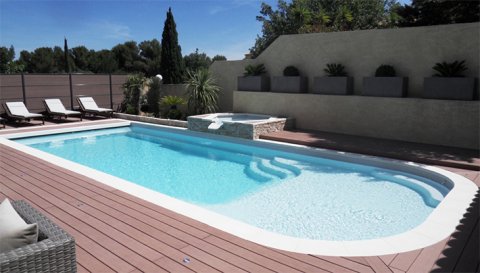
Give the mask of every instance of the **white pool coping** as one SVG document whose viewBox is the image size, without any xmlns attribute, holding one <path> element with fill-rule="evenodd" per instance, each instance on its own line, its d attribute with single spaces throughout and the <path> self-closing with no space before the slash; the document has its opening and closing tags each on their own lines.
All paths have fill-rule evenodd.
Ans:
<svg viewBox="0 0 480 273">
<path fill-rule="evenodd" d="M 254 141 L 221 136 L 189 131 L 184 128 L 180 128 L 126 121 L 113 124 L 105 124 L 31 132 L 24 132 L 8 134 L 0 136 L 0 143 L 17 150 L 41 159 L 145 200 L 247 240 L 266 246 L 278 249 L 300 253 L 317 255 L 338 256 L 369 256 L 393 254 L 423 248 L 436 243 L 451 235 L 454 231 L 473 200 L 478 188 L 473 182 L 462 176 L 439 168 L 415 163 L 309 147 L 300 145 L 261 140 Z M 303 239 L 283 235 L 265 230 L 166 195 L 143 187 L 131 182 L 79 164 L 9 140 L 14 138 L 71 132 L 127 126 L 132 123 L 140 124 L 165 130 L 213 139 L 226 140 L 238 143 L 271 148 L 303 154 L 320 156 L 332 159 L 340 159 L 350 162 L 365 163 L 386 168 L 392 168 L 420 175 L 453 187 L 441 203 L 433 211 L 422 224 L 407 232 L 392 236 L 377 239 L 353 241 L 332 241 Z"/>
</svg>

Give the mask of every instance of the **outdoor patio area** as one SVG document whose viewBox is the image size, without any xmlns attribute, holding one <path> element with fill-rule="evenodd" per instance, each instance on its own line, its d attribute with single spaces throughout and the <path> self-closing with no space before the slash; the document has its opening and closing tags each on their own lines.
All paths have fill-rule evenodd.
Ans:
<svg viewBox="0 0 480 273">
<path fill-rule="evenodd" d="M 455 233 L 434 245 L 414 251 L 383 256 L 363 257 L 333 257 L 298 254 L 265 247 L 239 238 L 110 187 L 89 178 L 69 171 L 3 145 L 0 145 L 0 200 L 6 197 L 15 200 L 24 199 L 37 208 L 74 237 L 77 244 L 76 251 L 79 272 L 430 272 L 479 272 L 479 193 Z M 388 150 L 397 151 L 402 148 L 408 160 L 424 162 L 423 155 L 428 154 L 428 158 L 447 162 L 457 162 L 455 166 L 468 166 L 464 168 L 441 167 L 471 179 L 480 187 L 480 173 L 478 169 L 478 156 L 461 149 L 444 150 L 438 146 L 386 141 L 377 145 L 368 145 L 368 139 L 308 132 L 284 132 L 279 140 L 317 146 L 328 141 L 328 148 L 389 157 Z M 13 130 L 21 132 L 123 121 L 118 119 L 97 119 L 99 120 L 23 127 Z M 14 131 L 1 129 L 0 136 Z M 356 150 L 351 149 L 356 146 L 361 147 Z M 273 136 L 263 136 L 269 139 Z"/>
</svg>

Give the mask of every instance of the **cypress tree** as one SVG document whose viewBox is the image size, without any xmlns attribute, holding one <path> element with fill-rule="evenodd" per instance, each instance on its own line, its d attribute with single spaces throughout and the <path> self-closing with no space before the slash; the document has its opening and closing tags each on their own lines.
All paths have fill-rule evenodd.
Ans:
<svg viewBox="0 0 480 273">
<path fill-rule="evenodd" d="M 64 65 L 65 65 L 64 69 L 66 73 L 70 73 L 69 58 L 69 51 L 67 43 L 67 39 L 65 37 L 64 40 L 64 60 L 65 58 Z"/>
<path fill-rule="evenodd" d="M 174 84 L 183 83 L 183 78 L 185 70 L 184 66 L 183 59 L 181 52 L 181 48 L 178 43 L 178 35 L 176 29 L 176 25 L 170 8 L 169 8 L 165 22 L 162 36 L 161 67 L 161 74 L 163 78 L 163 82 L 166 84 Z"/>
</svg>

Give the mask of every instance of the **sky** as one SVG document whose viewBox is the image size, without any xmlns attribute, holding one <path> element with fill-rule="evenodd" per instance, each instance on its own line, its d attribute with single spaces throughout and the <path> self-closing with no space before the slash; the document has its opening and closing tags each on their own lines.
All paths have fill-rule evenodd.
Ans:
<svg viewBox="0 0 480 273">
<path fill-rule="evenodd" d="M 261 0 L 0 0 L 0 46 L 14 46 L 17 59 L 21 50 L 32 51 L 39 47 L 48 47 L 59 46 L 63 48 L 63 38 L 67 37 L 69 49 L 81 45 L 93 50 L 110 49 L 117 44 L 132 40 L 138 43 L 155 38 L 160 41 L 168 8 L 171 7 L 177 27 L 182 54 L 187 55 L 193 52 L 198 48 L 199 52 L 205 52 L 208 56 L 212 57 L 218 54 L 226 56 L 228 60 L 241 60 L 254 44 L 256 36 L 261 34 L 261 23 L 255 19 L 260 13 Z M 262 1 L 275 7 L 278 0 L 264 0 Z M 401 0 L 402 4 L 411 0 Z"/>
</svg>

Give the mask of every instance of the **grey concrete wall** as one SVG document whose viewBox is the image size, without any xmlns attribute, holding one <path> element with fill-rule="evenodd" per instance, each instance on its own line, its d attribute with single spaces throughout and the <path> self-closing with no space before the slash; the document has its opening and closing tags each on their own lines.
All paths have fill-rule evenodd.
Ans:
<svg viewBox="0 0 480 273">
<path fill-rule="evenodd" d="M 423 79 L 434 74 L 432 67 L 435 63 L 444 61 L 465 60 L 468 66 L 467 76 L 479 77 L 480 37 L 480 23 L 474 23 L 460 24 L 392 29 L 384 29 L 338 32 L 281 36 L 257 58 L 253 60 L 215 62 L 210 68 L 222 88 L 222 110 L 231 110 L 233 103 L 231 94 L 236 88 L 237 76 L 242 75 L 245 65 L 252 63 L 263 63 L 270 76 L 279 76 L 287 65 L 293 65 L 299 68 L 302 75 L 309 77 L 309 92 L 313 84 L 313 77 L 325 75 L 323 71 L 327 63 L 341 63 L 346 66 L 347 73 L 354 77 L 354 94 L 361 94 L 363 77 L 374 75 L 376 68 L 381 64 L 389 64 L 394 66 L 399 76 L 409 77 L 408 97 L 420 97 L 423 89 Z"/>
<path fill-rule="evenodd" d="M 296 128 L 326 131 L 347 134 L 415 142 L 473 149 L 479 149 L 480 131 L 480 101 L 463 101 L 433 100 L 414 98 L 395 98 L 301 94 L 289 94 L 262 92 L 256 92 L 234 91 L 234 111 L 285 116 L 296 118 Z"/>
<path fill-rule="evenodd" d="M 251 63 L 255 63 L 255 60 L 242 60 L 240 61 L 215 61 L 210 67 L 210 71 L 215 79 L 217 83 L 221 88 L 219 96 L 219 104 L 220 112 L 228 112 L 232 111 L 233 107 L 233 90 L 236 90 L 237 86 L 237 77 L 243 75 L 244 70 L 245 66 Z"/>
</svg>

